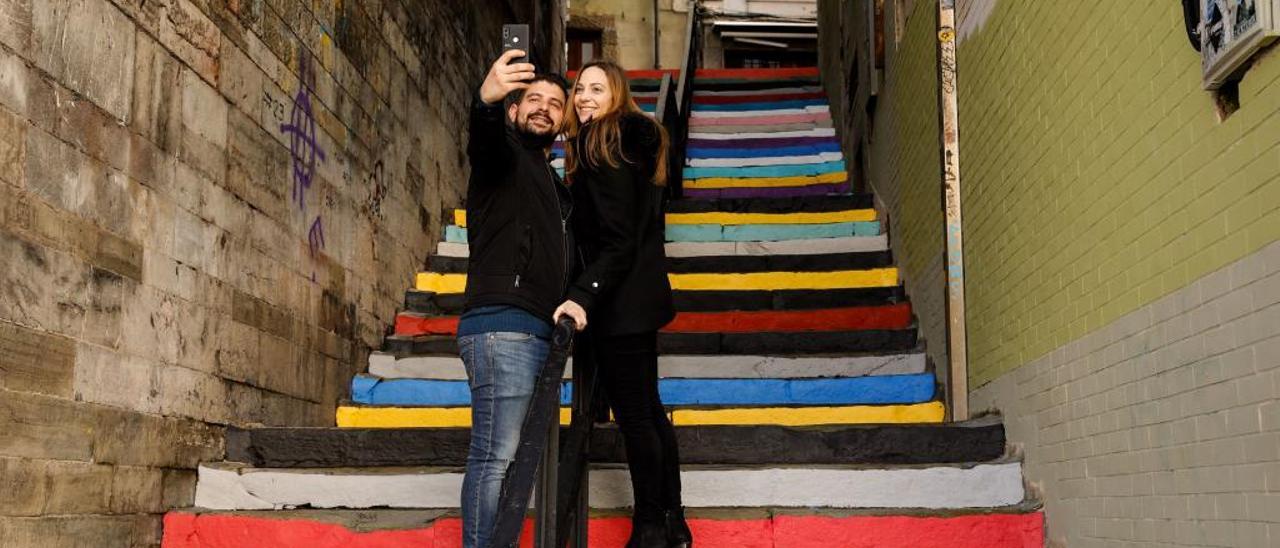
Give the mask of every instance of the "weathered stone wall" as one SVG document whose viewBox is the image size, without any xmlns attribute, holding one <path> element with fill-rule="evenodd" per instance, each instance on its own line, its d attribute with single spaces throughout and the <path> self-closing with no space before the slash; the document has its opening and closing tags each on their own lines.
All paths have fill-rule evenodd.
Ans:
<svg viewBox="0 0 1280 548">
<path fill-rule="evenodd" d="M 221 458 L 223 424 L 327 425 L 370 349 L 377 347 L 414 274 L 439 236 L 443 211 L 459 205 L 465 180 L 465 110 L 488 61 L 496 54 L 501 22 L 533 22 L 543 55 L 563 52 L 561 2 L 450 0 L 0 0 L 0 493 L 0 546 L 156 546 L 162 511 L 191 504 L 196 462 Z"/>
</svg>

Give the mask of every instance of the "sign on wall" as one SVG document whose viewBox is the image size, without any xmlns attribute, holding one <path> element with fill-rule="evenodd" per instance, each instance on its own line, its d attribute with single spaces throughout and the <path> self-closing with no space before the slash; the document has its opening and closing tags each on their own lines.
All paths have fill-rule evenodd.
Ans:
<svg viewBox="0 0 1280 548">
<path fill-rule="evenodd" d="M 1246 65 L 1253 53 L 1276 38 L 1280 31 L 1277 27 L 1276 15 L 1280 12 L 1280 0 L 1201 0 L 1200 34 L 1204 88 L 1215 89 L 1227 81 L 1240 69 Z"/>
</svg>

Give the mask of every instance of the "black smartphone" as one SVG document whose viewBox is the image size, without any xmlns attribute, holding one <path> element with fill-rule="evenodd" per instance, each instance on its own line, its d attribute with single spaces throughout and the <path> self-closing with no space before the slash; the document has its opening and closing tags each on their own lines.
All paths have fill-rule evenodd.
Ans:
<svg viewBox="0 0 1280 548">
<path fill-rule="evenodd" d="M 526 52 L 526 56 L 514 58 L 511 63 L 528 63 L 531 50 L 530 30 L 528 24 L 505 24 L 502 28 L 502 49 L 503 53 L 512 49 L 518 49 Z"/>
</svg>

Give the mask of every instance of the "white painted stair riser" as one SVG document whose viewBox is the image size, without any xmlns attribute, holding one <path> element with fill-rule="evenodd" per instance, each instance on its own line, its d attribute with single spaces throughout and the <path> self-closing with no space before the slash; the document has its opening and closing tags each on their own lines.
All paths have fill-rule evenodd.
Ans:
<svg viewBox="0 0 1280 548">
<path fill-rule="evenodd" d="M 836 468 L 684 469 L 681 475 L 683 503 L 689 507 L 902 508 L 986 508 L 1020 504 L 1025 496 L 1019 462 L 991 464 L 879 469 Z M 231 464 L 201 465 L 195 500 L 196 507 L 218 510 L 265 510 L 307 506 L 315 508 L 457 508 L 463 474 L 459 471 L 318 469 L 291 470 L 241 469 Z M 604 468 L 591 471 L 589 500 L 593 509 L 627 508 L 633 500 L 626 468 Z"/>
<path fill-rule="evenodd" d="M 926 359 L 923 353 L 876 356 L 831 357 L 741 356 L 692 355 L 659 355 L 659 375 L 664 378 L 708 378 L 723 379 L 746 378 L 776 379 L 849 377 L 917 374 L 926 371 Z M 383 378 L 396 378 L 454 380 L 467 380 L 461 359 L 453 356 L 416 356 L 397 359 L 393 354 L 374 353 L 369 356 L 368 374 Z M 572 375 L 572 358 L 565 371 L 566 379 Z"/>
</svg>

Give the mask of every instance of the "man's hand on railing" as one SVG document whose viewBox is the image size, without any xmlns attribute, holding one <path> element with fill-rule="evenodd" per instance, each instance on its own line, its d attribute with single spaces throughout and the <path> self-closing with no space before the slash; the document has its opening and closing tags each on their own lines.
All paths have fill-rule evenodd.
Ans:
<svg viewBox="0 0 1280 548">
<path fill-rule="evenodd" d="M 557 308 L 553 314 L 553 321 L 559 323 L 562 317 L 567 317 L 573 320 L 576 324 L 576 330 L 581 331 L 585 329 L 587 325 L 587 314 L 584 308 L 577 303 L 571 300 L 567 300 Z"/>
</svg>

